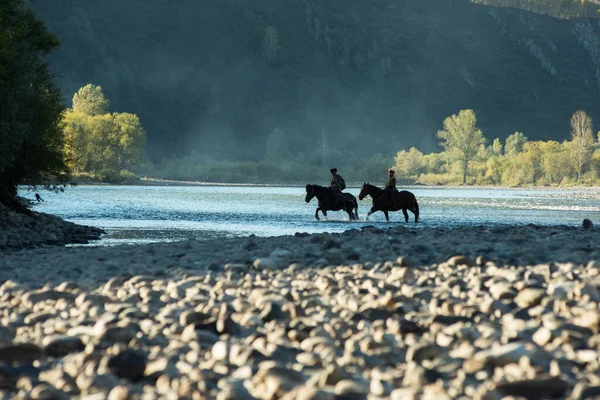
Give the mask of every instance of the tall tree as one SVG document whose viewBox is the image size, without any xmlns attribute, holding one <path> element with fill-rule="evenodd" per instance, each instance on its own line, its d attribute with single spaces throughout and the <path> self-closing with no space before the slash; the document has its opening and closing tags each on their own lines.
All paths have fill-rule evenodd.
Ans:
<svg viewBox="0 0 600 400">
<path fill-rule="evenodd" d="M 516 132 L 508 136 L 506 140 L 505 147 L 504 151 L 506 156 L 510 158 L 516 157 L 521 151 L 522 153 L 525 143 L 529 140 L 520 132 Z"/>
<path fill-rule="evenodd" d="M 64 120 L 65 152 L 70 166 L 74 172 L 96 174 L 98 178 L 118 176 L 123 171 L 129 171 L 142 161 L 146 139 L 146 134 L 137 115 L 128 113 L 106 113 L 107 100 L 102 93 L 100 87 L 89 84 L 78 90 L 73 99 L 73 108 L 66 111 Z"/>
<path fill-rule="evenodd" d="M 60 124 L 62 118 L 63 108 L 60 104 L 60 92 L 53 83 L 44 58 L 59 45 L 58 40 L 32 12 L 26 9 L 22 0 L 1 0 L 0 5 L 0 195 L 0 203 L 15 209 L 23 209 L 17 199 L 17 185 L 23 183 L 41 183 L 64 178 L 67 170 L 63 157 L 63 144 Z"/>
<path fill-rule="evenodd" d="M 517 156 L 518 163 L 523 176 L 524 182 L 522 183 L 531 183 L 536 186 L 543 173 L 543 164 L 541 142 L 536 141 L 524 143 L 523 151 Z"/>
<path fill-rule="evenodd" d="M 460 159 L 463 177 L 462 181 L 465 185 L 468 174 L 469 163 L 476 156 L 480 146 L 486 142 L 481 130 L 477 126 L 477 121 L 476 116 L 473 110 L 468 109 L 466 110 L 461 110 L 458 115 L 454 114 L 443 121 L 444 129 L 437 133 L 438 137 L 442 139 L 441 145 L 456 159 Z"/>
<path fill-rule="evenodd" d="M 577 179 L 581 180 L 582 173 L 585 167 L 591 159 L 591 151 L 594 141 L 592 120 L 583 110 L 578 110 L 572 115 L 570 123 L 571 128 L 572 150 L 571 156 L 574 168 L 577 173 Z"/>
<path fill-rule="evenodd" d="M 74 111 L 93 116 L 107 113 L 109 104 L 108 100 L 105 97 L 101 87 L 91 84 L 87 84 L 78 90 L 78 91 L 74 96 L 72 101 Z"/>
<path fill-rule="evenodd" d="M 493 155 L 499 156 L 502 155 L 503 151 L 503 146 L 501 141 L 499 138 L 495 138 L 492 145 L 492 151 Z"/>
</svg>

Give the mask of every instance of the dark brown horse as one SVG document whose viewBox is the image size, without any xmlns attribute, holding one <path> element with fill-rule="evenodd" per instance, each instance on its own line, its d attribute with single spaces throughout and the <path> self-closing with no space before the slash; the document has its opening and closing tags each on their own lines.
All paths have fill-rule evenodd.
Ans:
<svg viewBox="0 0 600 400">
<path fill-rule="evenodd" d="M 343 193 L 343 200 L 329 188 L 317 185 L 312 185 L 308 184 L 306 187 L 306 196 L 305 200 L 308 204 L 314 196 L 318 198 L 318 207 L 315 213 L 315 218 L 319 220 L 318 212 L 322 211 L 323 215 L 327 218 L 327 211 L 333 211 L 344 210 L 349 216 L 350 220 L 358 220 L 358 204 L 356 198 L 349 193 Z"/>
<path fill-rule="evenodd" d="M 373 205 L 366 218 L 367 220 L 370 215 L 378 211 L 382 211 L 385 215 L 387 221 L 389 221 L 388 211 L 397 211 L 402 210 L 405 217 L 405 221 L 408 222 L 408 215 L 407 210 L 410 210 L 415 216 L 415 222 L 418 222 L 419 218 L 419 207 L 415 197 L 411 192 L 403 190 L 394 192 L 394 203 L 393 208 L 391 198 L 386 191 L 366 182 L 363 185 L 359 194 L 359 200 L 363 200 L 364 197 L 371 196 Z"/>
</svg>

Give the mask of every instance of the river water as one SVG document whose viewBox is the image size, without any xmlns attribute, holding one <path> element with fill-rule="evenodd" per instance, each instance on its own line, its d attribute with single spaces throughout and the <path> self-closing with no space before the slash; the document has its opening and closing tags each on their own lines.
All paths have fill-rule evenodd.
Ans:
<svg viewBox="0 0 600 400">
<path fill-rule="evenodd" d="M 33 207 L 35 211 L 50 213 L 79 224 L 95 226 L 104 229 L 107 233 L 96 245 L 131 244 L 182 240 L 190 238 L 205 238 L 243 236 L 273 236 L 293 234 L 297 232 L 339 232 L 368 225 L 389 226 L 400 224 L 417 228 L 445 226 L 510 224 L 579 225 L 584 218 L 600 221 L 600 200 L 547 197 L 553 193 L 565 193 L 565 191 L 496 189 L 482 188 L 410 188 L 417 198 L 421 213 L 421 222 L 415 225 L 413 215 L 409 212 L 410 222 L 405 224 L 402 212 L 391 213 L 388 224 L 381 212 L 372 215 L 367 223 L 363 220 L 371 206 L 370 197 L 358 202 L 360 222 L 350 222 L 344 212 L 329 212 L 328 220 L 316 221 L 313 215 L 317 206 L 316 199 L 306 205 L 304 187 L 208 186 L 79 186 L 66 188 L 62 193 L 39 191 L 45 201 Z M 21 196 L 33 199 L 34 193 L 21 190 Z M 348 188 L 347 192 L 358 195 L 359 188 Z"/>
</svg>

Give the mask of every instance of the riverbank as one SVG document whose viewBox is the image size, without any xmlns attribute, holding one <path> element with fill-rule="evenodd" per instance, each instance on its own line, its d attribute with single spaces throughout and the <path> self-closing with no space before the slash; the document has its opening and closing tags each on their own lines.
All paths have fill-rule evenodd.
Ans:
<svg viewBox="0 0 600 400">
<path fill-rule="evenodd" d="M 387 229 L 368 227 L 343 233 L 185 241 L 138 246 L 45 248 L 0 252 L 0 310 L 4 310 L 0 325 L 0 380 L 4 399 L 27 394 L 34 398 L 143 398 L 292 399 L 399 399 L 419 397 L 496 399 L 506 395 L 529 398 L 587 398 L 600 392 L 599 334 L 600 230 L 577 227 L 506 226 L 416 229 L 399 226 Z"/>
<path fill-rule="evenodd" d="M 86 244 L 90 241 L 99 239 L 103 231 L 100 229 L 93 227 L 78 225 L 64 220 L 53 215 L 32 211 L 27 214 L 14 212 L 0 204 L 0 251 L 5 250 L 14 250 L 45 246 L 62 246 L 68 244 Z"/>
</svg>

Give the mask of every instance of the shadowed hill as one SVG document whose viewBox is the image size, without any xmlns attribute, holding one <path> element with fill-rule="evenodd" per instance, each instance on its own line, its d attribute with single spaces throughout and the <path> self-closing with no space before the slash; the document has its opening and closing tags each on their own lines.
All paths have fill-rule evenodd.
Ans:
<svg viewBox="0 0 600 400">
<path fill-rule="evenodd" d="M 388 153 L 415 145 L 425 151 L 437 149 L 436 133 L 445 117 L 464 108 L 474 108 L 486 137 L 504 137 L 519 130 L 531 139 L 565 139 L 568 135 L 569 116 L 577 109 L 583 109 L 598 120 L 600 113 L 594 106 L 600 102 L 600 28 L 597 20 L 562 20 L 514 9 L 490 7 L 459 0 L 400 1 L 394 0 L 286 0 L 126 1 L 59 0 L 33 3 L 34 8 L 63 42 L 61 47 L 50 61 L 68 100 L 81 85 L 90 82 L 101 85 L 115 110 L 138 113 L 148 133 L 148 152 L 154 160 L 174 154 L 186 154 L 192 149 L 220 158 L 259 159 L 264 156 L 266 139 L 274 129 L 279 129 L 290 144 L 291 153 L 311 153 L 324 143 L 329 147 L 363 154 Z M 268 26 L 276 29 L 280 49 L 272 59 L 266 56 L 264 44 Z"/>
</svg>

